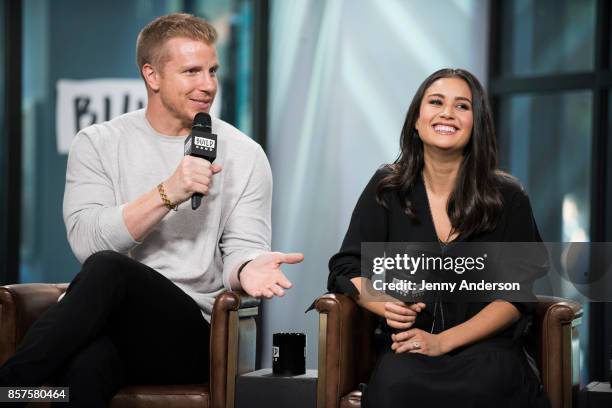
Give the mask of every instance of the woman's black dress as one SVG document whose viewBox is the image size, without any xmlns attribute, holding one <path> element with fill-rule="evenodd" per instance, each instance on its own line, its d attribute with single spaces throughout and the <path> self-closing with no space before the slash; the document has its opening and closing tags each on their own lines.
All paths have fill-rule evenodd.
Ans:
<svg viewBox="0 0 612 408">
<path fill-rule="evenodd" d="M 379 331 L 382 340 L 376 365 L 361 401 L 364 407 L 488 407 L 549 407 L 549 402 L 543 391 L 531 358 L 525 349 L 524 339 L 528 334 L 534 303 L 513 303 L 523 315 L 518 322 L 492 337 L 437 357 L 408 353 L 396 354 L 390 350 L 390 335 L 392 331 L 381 317 Z M 436 234 L 423 181 L 420 176 L 409 195 L 417 220 L 410 219 L 400 207 L 400 200 L 398 194 L 388 194 L 386 209 L 376 202 L 376 185 L 386 170 L 379 170 L 368 183 L 357 204 L 340 251 L 331 258 L 328 290 L 336 292 L 349 292 L 354 289 L 348 280 L 361 275 L 361 242 L 438 242 Z M 467 238 L 468 242 L 541 242 L 528 197 L 517 182 L 500 176 L 499 187 L 503 201 L 503 209 L 494 231 Z M 464 322 L 479 312 L 488 303 L 462 303 L 444 302 L 445 328 L 436 324 L 434 334 Z M 431 332 L 431 306 L 420 313 L 413 327 Z"/>
</svg>

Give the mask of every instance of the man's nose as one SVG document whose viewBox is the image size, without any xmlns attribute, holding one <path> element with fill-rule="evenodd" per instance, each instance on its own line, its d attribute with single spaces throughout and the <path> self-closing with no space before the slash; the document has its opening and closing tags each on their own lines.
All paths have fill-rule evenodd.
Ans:
<svg viewBox="0 0 612 408">
<path fill-rule="evenodd" d="M 217 82 L 216 78 L 209 73 L 204 73 L 201 77 L 201 79 L 199 83 L 199 88 L 201 91 L 210 93 L 211 92 L 215 92 L 217 87 Z"/>
</svg>

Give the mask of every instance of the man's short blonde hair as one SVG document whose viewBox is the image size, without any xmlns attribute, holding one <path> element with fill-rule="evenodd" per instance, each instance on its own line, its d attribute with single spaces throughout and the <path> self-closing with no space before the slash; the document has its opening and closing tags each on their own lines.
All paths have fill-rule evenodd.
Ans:
<svg viewBox="0 0 612 408">
<path fill-rule="evenodd" d="M 181 13 L 175 13 L 167 15 L 161 16 L 152 21 L 143 28 L 138 35 L 136 47 L 136 61 L 142 76 L 142 67 L 146 64 L 150 64 L 156 67 L 161 67 L 165 63 L 166 53 L 164 49 L 165 43 L 170 39 L 179 37 L 202 41 L 210 45 L 214 44 L 217 39 L 217 30 L 209 23 L 203 19 L 189 14 Z"/>
</svg>

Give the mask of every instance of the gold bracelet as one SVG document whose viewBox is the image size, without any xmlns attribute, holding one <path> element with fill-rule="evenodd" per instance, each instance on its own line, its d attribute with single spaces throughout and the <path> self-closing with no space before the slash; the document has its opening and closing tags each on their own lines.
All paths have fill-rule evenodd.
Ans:
<svg viewBox="0 0 612 408">
<path fill-rule="evenodd" d="M 177 211 L 178 209 L 178 204 L 175 204 L 170 201 L 165 192 L 164 188 L 163 183 L 161 183 L 157 185 L 158 192 L 163 202 L 165 207 L 171 210 Z"/>
</svg>

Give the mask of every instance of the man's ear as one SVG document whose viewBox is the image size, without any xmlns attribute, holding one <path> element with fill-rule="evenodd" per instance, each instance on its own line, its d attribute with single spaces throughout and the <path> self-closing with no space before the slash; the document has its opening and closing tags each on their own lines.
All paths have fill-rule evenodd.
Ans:
<svg viewBox="0 0 612 408">
<path fill-rule="evenodd" d="M 141 71 L 143 77 L 145 81 L 149 88 L 156 92 L 160 89 L 159 80 L 160 73 L 150 64 L 147 63 L 142 66 Z"/>
</svg>

